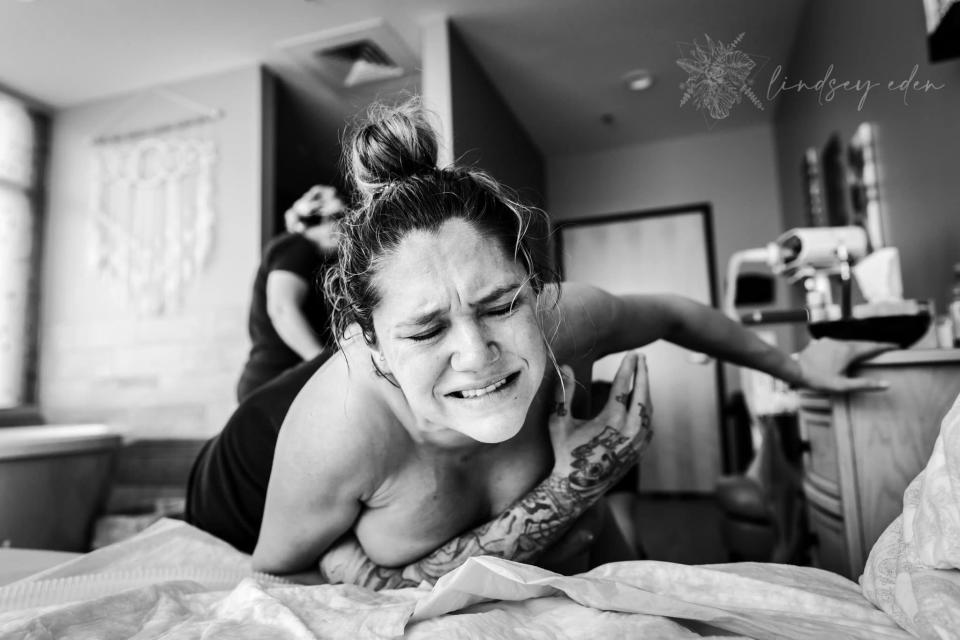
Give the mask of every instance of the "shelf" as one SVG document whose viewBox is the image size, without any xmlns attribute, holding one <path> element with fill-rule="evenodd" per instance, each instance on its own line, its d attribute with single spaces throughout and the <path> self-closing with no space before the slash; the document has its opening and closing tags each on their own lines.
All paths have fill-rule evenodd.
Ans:
<svg viewBox="0 0 960 640">
<path fill-rule="evenodd" d="M 910 349 L 890 351 L 879 355 L 858 365 L 860 369 L 882 366 L 891 366 L 913 364 L 944 364 L 960 362 L 960 349 Z"/>
</svg>

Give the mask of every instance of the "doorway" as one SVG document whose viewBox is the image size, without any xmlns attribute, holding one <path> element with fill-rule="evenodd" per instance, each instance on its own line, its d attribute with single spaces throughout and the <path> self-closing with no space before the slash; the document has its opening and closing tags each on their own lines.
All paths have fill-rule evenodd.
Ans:
<svg viewBox="0 0 960 640">
<path fill-rule="evenodd" d="M 682 295 L 711 306 L 716 306 L 712 212 L 709 203 L 562 221 L 557 225 L 557 264 L 563 279 L 595 285 L 615 294 L 672 293 Z M 723 385 L 722 367 L 718 362 L 663 341 L 659 341 L 643 347 L 649 366 L 655 435 L 641 462 L 639 488 L 645 493 L 712 493 L 722 470 L 721 434 Z M 623 354 L 612 354 L 597 361 L 593 369 L 593 380 L 612 380 Z"/>
<path fill-rule="evenodd" d="M 274 237 L 286 231 L 284 214 L 289 207 L 311 187 L 318 184 L 334 186 L 345 203 L 350 198 L 340 164 L 342 138 L 349 116 L 362 108 L 325 100 L 316 88 L 299 86 L 263 68 L 261 118 L 262 141 L 261 250 Z"/>
</svg>

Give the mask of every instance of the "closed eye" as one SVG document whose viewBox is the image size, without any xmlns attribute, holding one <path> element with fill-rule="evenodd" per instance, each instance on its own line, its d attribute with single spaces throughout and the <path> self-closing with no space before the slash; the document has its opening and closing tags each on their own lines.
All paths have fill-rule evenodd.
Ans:
<svg viewBox="0 0 960 640">
<path fill-rule="evenodd" d="M 439 327 L 417 335 L 408 336 L 408 340 L 409 339 L 420 342 L 428 340 L 435 337 L 439 335 L 442 329 Z"/>
<path fill-rule="evenodd" d="M 494 308 L 489 310 L 488 313 L 490 315 L 499 316 L 503 316 L 508 315 L 514 311 L 515 305 L 513 303 L 503 306 Z"/>
</svg>

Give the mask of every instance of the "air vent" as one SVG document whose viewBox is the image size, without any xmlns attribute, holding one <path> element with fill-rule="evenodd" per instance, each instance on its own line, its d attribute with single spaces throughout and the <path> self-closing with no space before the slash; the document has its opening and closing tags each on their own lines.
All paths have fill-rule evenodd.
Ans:
<svg viewBox="0 0 960 640">
<path fill-rule="evenodd" d="M 336 29 L 305 35 L 278 44 L 300 66 L 335 89 L 352 89 L 368 84 L 399 78 L 415 71 L 417 62 L 407 46 L 382 19 L 374 19 Z"/>
<path fill-rule="evenodd" d="M 320 59 L 320 63 L 332 67 L 339 66 L 343 86 L 348 87 L 400 77 L 404 75 L 404 69 L 400 66 L 375 43 L 369 40 L 350 43 L 321 51 L 316 54 Z"/>
</svg>

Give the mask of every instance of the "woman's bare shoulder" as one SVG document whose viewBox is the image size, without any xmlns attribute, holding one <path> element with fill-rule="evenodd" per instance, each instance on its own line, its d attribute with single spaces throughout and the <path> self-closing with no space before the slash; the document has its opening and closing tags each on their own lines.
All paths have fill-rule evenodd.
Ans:
<svg viewBox="0 0 960 640">
<path fill-rule="evenodd" d="M 388 473 L 394 457 L 389 454 L 399 434 L 395 418 L 371 369 L 372 365 L 341 350 L 313 375 L 294 400 L 283 423 L 278 441 L 276 456 L 286 458 L 288 462 L 304 469 L 321 468 L 332 474 L 338 470 L 364 477 L 368 483 L 376 483 L 383 474 Z"/>
</svg>

